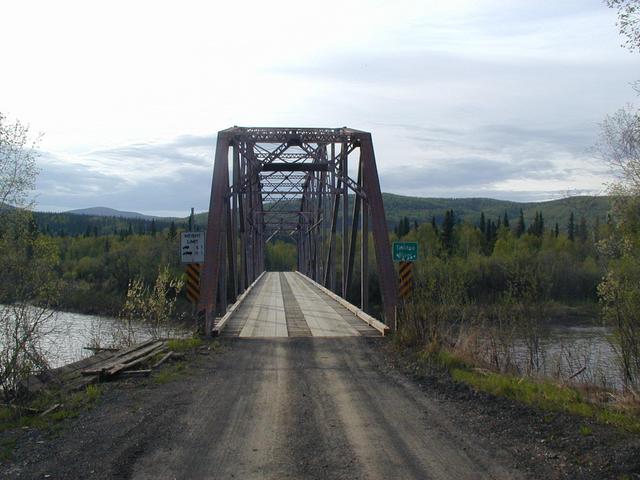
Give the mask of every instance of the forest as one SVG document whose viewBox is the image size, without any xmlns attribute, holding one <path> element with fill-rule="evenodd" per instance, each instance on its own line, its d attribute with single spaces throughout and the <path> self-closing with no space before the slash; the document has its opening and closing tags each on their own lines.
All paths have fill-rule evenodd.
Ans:
<svg viewBox="0 0 640 480">
<path fill-rule="evenodd" d="M 597 241 L 609 235 L 612 219 L 601 221 L 599 216 L 586 218 L 568 210 L 565 222 L 548 225 L 542 211 L 535 211 L 533 222 L 526 222 L 523 209 L 516 218 L 510 219 L 507 210 L 495 218 L 482 212 L 474 221 L 462 220 L 455 210 L 448 209 L 440 221 L 434 214 L 429 222 L 419 223 L 417 218 L 402 217 L 390 235 L 392 240 L 399 239 L 419 242 L 420 255 L 417 267 L 418 282 L 454 272 L 463 281 L 465 294 L 469 300 L 484 303 L 495 301 L 513 286 L 514 279 L 526 272 L 528 277 L 535 276 L 537 298 L 572 303 L 596 302 L 597 298 L 596 288 L 604 272 L 604 266 L 596 248 Z M 27 214 L 25 234 L 49 246 L 60 291 L 57 303 L 59 308 L 89 313 L 115 314 L 121 308 L 130 279 L 138 277 L 148 284 L 152 283 L 159 268 L 166 265 L 174 275 L 179 276 L 183 270 L 178 257 L 179 232 L 188 229 L 189 219 L 130 219 L 115 217 L 98 217 L 70 214 L 45 214 L 37 212 Z M 266 267 L 270 270 L 292 270 L 295 266 L 295 244 L 280 240 L 267 244 Z M 372 307 L 375 311 L 379 305 L 376 272 L 371 268 Z M 194 229 L 204 228 L 194 221 Z M 359 295 L 355 286 L 351 297 Z"/>
</svg>

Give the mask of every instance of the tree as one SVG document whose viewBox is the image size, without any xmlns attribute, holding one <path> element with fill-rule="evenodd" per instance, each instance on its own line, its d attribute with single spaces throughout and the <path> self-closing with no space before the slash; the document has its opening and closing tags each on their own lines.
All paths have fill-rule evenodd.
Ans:
<svg viewBox="0 0 640 480">
<path fill-rule="evenodd" d="M 574 214 L 572 211 L 570 214 L 569 221 L 567 227 L 567 234 L 570 241 L 574 241 L 575 237 L 575 221 Z"/>
<path fill-rule="evenodd" d="M 9 123 L 4 115 L 0 112 L 0 266 L 0 303 L 5 305 L 0 309 L 0 393 L 6 403 L 14 402 L 21 393 L 18 387 L 30 376 L 47 368 L 47 362 L 43 342 L 47 332 L 54 328 L 51 306 L 57 295 L 57 283 L 54 270 L 58 263 L 59 257 L 51 239 L 40 236 L 33 214 L 27 209 L 32 205 L 29 194 L 34 187 L 37 170 L 35 161 L 37 141 L 30 140 L 28 127 L 19 122 Z"/>
<path fill-rule="evenodd" d="M 617 216 L 616 221 L 608 219 L 608 237 L 598 243 L 599 253 L 608 258 L 607 273 L 598 287 L 598 293 L 603 309 L 603 317 L 613 328 L 613 345 L 616 350 L 626 388 L 636 392 L 640 382 L 640 290 L 640 218 L 638 210 L 640 203 L 640 116 L 635 108 L 628 106 L 606 117 L 601 126 L 600 138 L 597 148 L 601 156 L 617 173 L 619 180 L 608 187 L 613 199 L 613 209 Z M 607 6 L 618 9 L 618 30 L 626 39 L 623 46 L 632 51 L 640 50 L 640 0 L 606 0 Z"/>
<path fill-rule="evenodd" d="M 447 210 L 445 213 L 445 217 L 443 222 L 441 235 L 441 239 L 444 249 L 450 256 L 453 252 L 454 246 L 454 237 L 455 215 L 453 210 Z"/>
<path fill-rule="evenodd" d="M 168 237 L 169 240 L 173 240 L 175 239 L 177 235 L 177 231 L 176 226 L 174 221 L 172 221 L 169 228 Z"/>
<path fill-rule="evenodd" d="M 516 236 L 519 237 L 525 233 L 526 229 L 526 228 L 523 211 L 521 208 L 518 221 L 516 229 Z"/>
<path fill-rule="evenodd" d="M 534 222 L 529 226 L 528 233 L 535 236 L 540 237 L 544 234 L 544 220 L 541 212 L 535 212 Z"/>
<path fill-rule="evenodd" d="M 479 228 L 481 232 L 481 233 L 485 234 L 486 232 L 486 221 L 485 217 L 484 212 L 481 212 L 480 220 L 479 224 Z"/>
<path fill-rule="evenodd" d="M 395 232 L 398 236 L 398 238 L 402 238 L 410 232 L 411 226 L 410 228 L 410 223 L 408 217 L 404 216 L 406 217 L 401 218 L 398 225 L 394 230 Z"/>
<path fill-rule="evenodd" d="M 580 221 L 577 231 L 577 236 L 580 241 L 585 242 L 587 241 L 588 237 L 588 228 L 586 218 L 583 216 Z"/>
<path fill-rule="evenodd" d="M 120 314 L 120 322 L 114 338 L 116 344 L 127 346 L 140 341 L 139 332 L 136 327 L 136 322 L 142 322 L 148 335 L 155 339 L 170 336 L 171 326 L 169 321 L 174 311 L 178 296 L 184 285 L 183 279 L 172 276 L 167 265 L 160 266 L 152 289 L 146 285 L 141 277 L 137 277 L 129 282 L 126 299 Z"/>
<path fill-rule="evenodd" d="M 506 211 L 504 213 L 503 219 L 503 223 L 504 227 L 508 228 L 510 227 L 508 215 Z"/>
<path fill-rule="evenodd" d="M 17 120 L 13 123 L 8 122 L 7 117 L 0 112 L 0 211 L 4 211 L 4 206 L 23 207 L 29 206 L 29 193 L 34 187 L 37 174 L 36 159 L 37 155 L 36 148 L 38 140 L 30 140 L 29 133 L 29 127 Z"/>
<path fill-rule="evenodd" d="M 617 25 L 619 29 L 619 33 L 626 39 L 622 45 L 631 51 L 640 50 L 640 0 L 606 0 L 606 4 L 611 8 L 617 9 L 618 17 Z"/>
</svg>

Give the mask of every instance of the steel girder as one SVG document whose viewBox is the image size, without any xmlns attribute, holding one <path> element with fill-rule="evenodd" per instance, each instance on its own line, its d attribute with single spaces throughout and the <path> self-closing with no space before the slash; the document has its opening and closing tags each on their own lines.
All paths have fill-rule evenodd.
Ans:
<svg viewBox="0 0 640 480">
<path fill-rule="evenodd" d="M 396 275 L 391 258 L 391 252 L 371 133 L 347 128 L 253 128 L 234 127 L 218 132 L 207 228 L 205 261 L 201 276 L 201 292 L 199 309 L 205 313 L 205 333 L 210 334 L 215 326 L 215 316 L 225 313 L 229 301 L 233 302 L 265 269 L 265 244 L 278 234 L 291 235 L 297 246 L 297 270 L 346 298 L 353 279 L 358 229 L 361 233 L 360 265 L 361 271 L 360 306 L 367 311 L 369 294 L 369 266 L 368 251 L 369 231 L 371 227 L 385 323 L 393 329 L 398 295 Z M 338 219 L 341 208 L 342 212 L 341 233 L 342 241 L 341 276 L 337 278 L 337 245 Z M 359 149 L 359 157 L 353 166 L 358 175 L 354 180 L 349 174 L 349 156 Z M 349 213 L 349 190 L 354 195 L 353 210 Z M 336 288 L 336 280 L 340 280 L 340 288 Z"/>
</svg>

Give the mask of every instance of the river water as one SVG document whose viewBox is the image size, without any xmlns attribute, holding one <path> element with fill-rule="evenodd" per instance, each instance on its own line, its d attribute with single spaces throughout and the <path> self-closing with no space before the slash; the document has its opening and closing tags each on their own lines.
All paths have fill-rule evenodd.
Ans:
<svg viewBox="0 0 640 480">
<path fill-rule="evenodd" d="M 542 360 L 538 374 L 546 377 L 572 381 L 576 383 L 586 383 L 605 388 L 617 390 L 621 388 L 623 384 L 617 359 L 617 355 L 610 340 L 613 331 L 608 327 L 591 324 L 581 324 L 577 325 L 553 325 L 541 339 Z M 527 358 L 526 349 L 521 343 L 516 349 L 516 354 L 524 372 L 526 370 L 525 363 Z"/>
<path fill-rule="evenodd" d="M 585 367 L 583 371 L 574 377 L 573 381 L 590 383 L 619 390 L 622 385 L 616 354 L 609 340 L 612 331 L 605 327 L 589 324 L 552 326 L 541 342 L 544 356 L 539 374 L 553 378 L 567 379 L 572 375 Z M 111 317 L 64 312 L 56 312 L 49 321 L 47 331 L 43 345 L 50 365 L 55 368 L 91 355 L 93 353 L 83 347 L 99 345 L 104 347 L 113 345 L 119 324 L 117 320 Z M 136 341 L 148 339 L 151 335 L 140 325 L 135 328 Z M 524 363 L 526 356 L 525 348 L 521 345 L 516 347 L 515 355 L 518 362 Z"/>
<path fill-rule="evenodd" d="M 49 324 L 50 329 L 45 338 L 43 346 L 51 367 L 56 368 L 92 355 L 92 351 L 84 347 L 95 346 L 108 347 L 114 345 L 114 335 L 118 330 L 117 320 L 111 317 L 90 315 L 66 312 L 55 312 Z M 138 328 L 138 333 L 141 341 L 148 337 Z"/>
<path fill-rule="evenodd" d="M 99 316 L 65 312 L 57 312 L 45 311 L 39 336 L 41 339 L 40 346 L 51 368 L 56 368 L 92 355 L 92 350 L 85 348 L 91 346 L 110 347 L 116 345 L 122 328 L 123 324 L 114 318 L 106 316 Z M 131 329 L 131 335 L 135 342 L 140 342 L 151 338 L 151 333 L 141 324 L 134 324 Z M 11 313 L 11 307 L 0 306 L 0 320 Z M 185 330 L 173 330 L 161 336 L 185 335 Z M 43 311 L 33 306 L 33 311 L 36 316 Z"/>
</svg>

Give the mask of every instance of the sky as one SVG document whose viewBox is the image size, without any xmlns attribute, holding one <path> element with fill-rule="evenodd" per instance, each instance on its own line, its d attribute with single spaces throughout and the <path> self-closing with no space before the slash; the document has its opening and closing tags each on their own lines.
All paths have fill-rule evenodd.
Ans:
<svg viewBox="0 0 640 480">
<path fill-rule="evenodd" d="M 54 1 L 0 1 L 0 112 L 30 125 L 32 134 L 42 133 L 36 194 L 37 210 L 60 211 L 99 205 L 157 215 L 187 215 L 191 207 L 201 212 L 208 208 L 216 132 L 231 126 L 346 126 L 372 132 L 383 192 L 436 197 L 487 197 L 521 201 L 547 200 L 570 195 L 603 193 L 612 174 L 593 150 L 603 118 L 637 99 L 631 84 L 640 77 L 639 54 L 621 48 L 615 13 L 598 0 L 389 0 L 261 1 Z"/>
</svg>

